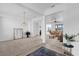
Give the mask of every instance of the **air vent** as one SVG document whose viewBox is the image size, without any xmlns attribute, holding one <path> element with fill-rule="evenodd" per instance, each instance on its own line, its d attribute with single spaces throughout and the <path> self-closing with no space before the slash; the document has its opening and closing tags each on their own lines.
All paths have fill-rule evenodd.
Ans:
<svg viewBox="0 0 79 59">
<path fill-rule="evenodd" d="M 51 8 L 55 7 L 55 4 L 53 4 L 52 3 Z"/>
</svg>

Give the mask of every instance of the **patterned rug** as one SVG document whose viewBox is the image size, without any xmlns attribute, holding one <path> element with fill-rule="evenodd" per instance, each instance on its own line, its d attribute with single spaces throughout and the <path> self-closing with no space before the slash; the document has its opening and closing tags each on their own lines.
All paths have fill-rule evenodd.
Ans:
<svg viewBox="0 0 79 59">
<path fill-rule="evenodd" d="M 26 56 L 65 56 L 61 54 L 51 50 L 44 47 L 42 47 L 32 53 Z"/>
</svg>

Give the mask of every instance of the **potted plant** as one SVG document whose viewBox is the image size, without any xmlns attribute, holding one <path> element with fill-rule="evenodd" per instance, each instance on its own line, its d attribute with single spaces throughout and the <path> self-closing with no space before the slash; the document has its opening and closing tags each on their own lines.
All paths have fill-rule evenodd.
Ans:
<svg viewBox="0 0 79 59">
<path fill-rule="evenodd" d="M 67 45 L 71 45 L 71 41 L 72 42 L 76 40 L 74 38 L 77 36 L 75 35 L 68 35 L 67 32 L 64 36 L 67 41 Z"/>
</svg>

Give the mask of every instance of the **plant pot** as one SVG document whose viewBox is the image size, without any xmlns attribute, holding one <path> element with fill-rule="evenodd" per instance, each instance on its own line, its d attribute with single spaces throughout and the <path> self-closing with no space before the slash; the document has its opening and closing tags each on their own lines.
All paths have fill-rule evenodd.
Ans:
<svg viewBox="0 0 79 59">
<path fill-rule="evenodd" d="M 67 41 L 67 45 L 71 45 L 71 43 L 68 39 Z"/>
</svg>

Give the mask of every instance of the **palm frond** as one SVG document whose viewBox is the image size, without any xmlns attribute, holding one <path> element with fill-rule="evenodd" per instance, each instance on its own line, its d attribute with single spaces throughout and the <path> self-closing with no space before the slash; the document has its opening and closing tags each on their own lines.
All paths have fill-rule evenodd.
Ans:
<svg viewBox="0 0 79 59">
<path fill-rule="evenodd" d="M 74 40 L 75 36 L 76 35 L 68 35 L 67 32 L 64 36 L 66 40 L 71 41 L 76 41 Z"/>
</svg>

